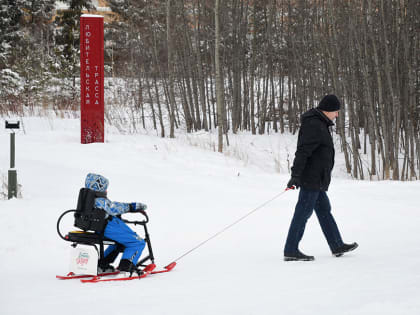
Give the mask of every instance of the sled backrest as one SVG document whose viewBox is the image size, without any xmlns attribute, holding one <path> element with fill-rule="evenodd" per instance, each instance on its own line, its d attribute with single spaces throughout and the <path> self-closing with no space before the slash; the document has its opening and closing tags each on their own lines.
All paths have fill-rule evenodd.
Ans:
<svg viewBox="0 0 420 315">
<path fill-rule="evenodd" d="M 86 188 L 81 188 L 79 193 L 76 211 L 74 217 L 75 215 L 75 221 L 74 225 L 79 228 L 85 231 L 91 230 L 97 232 L 102 233 L 106 225 L 106 212 L 101 209 L 95 208 L 95 199 L 99 197 L 104 197 L 104 193 L 97 192 L 93 190 Z"/>
</svg>

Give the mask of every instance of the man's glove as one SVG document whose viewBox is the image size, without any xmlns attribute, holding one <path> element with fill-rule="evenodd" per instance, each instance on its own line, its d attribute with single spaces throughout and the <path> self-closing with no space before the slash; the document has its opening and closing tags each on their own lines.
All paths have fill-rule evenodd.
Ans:
<svg viewBox="0 0 420 315">
<path fill-rule="evenodd" d="M 295 176 L 292 176 L 287 185 L 287 188 L 292 189 L 296 189 L 300 187 L 301 186 L 301 182 L 299 177 Z"/>
<path fill-rule="evenodd" d="M 147 209 L 147 205 L 143 204 L 144 203 L 140 203 L 132 202 L 134 203 L 130 203 L 130 212 L 138 212 L 143 211 Z"/>
</svg>

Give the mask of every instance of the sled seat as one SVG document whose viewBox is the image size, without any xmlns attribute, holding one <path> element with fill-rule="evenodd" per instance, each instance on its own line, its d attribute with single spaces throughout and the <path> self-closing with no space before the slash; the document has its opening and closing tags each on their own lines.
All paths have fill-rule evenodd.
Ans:
<svg viewBox="0 0 420 315">
<path fill-rule="evenodd" d="M 112 245 L 116 244 L 116 242 L 110 239 L 103 237 L 99 234 L 93 232 L 79 231 L 70 231 L 65 237 L 65 239 L 71 242 L 89 245 L 100 244 L 108 245 Z"/>
<path fill-rule="evenodd" d="M 72 246 L 75 247 L 80 244 L 94 246 L 98 252 L 100 259 L 104 257 L 104 245 L 114 245 L 121 246 L 120 244 L 113 240 L 104 237 L 100 234 L 94 232 L 90 232 L 78 230 L 74 231 L 71 231 L 63 237 L 67 241 L 72 242 Z"/>
</svg>

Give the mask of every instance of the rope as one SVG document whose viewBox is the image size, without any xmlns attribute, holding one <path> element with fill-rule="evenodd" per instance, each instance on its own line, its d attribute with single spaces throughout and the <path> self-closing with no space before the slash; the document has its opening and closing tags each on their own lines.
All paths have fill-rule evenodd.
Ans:
<svg viewBox="0 0 420 315">
<path fill-rule="evenodd" d="M 285 193 L 287 191 L 291 189 L 292 188 L 287 188 L 282 192 L 276 195 L 246 214 L 227 226 L 207 239 L 203 241 L 182 255 L 173 261 L 175 262 L 179 260 L 197 249 L 214 238 L 223 233 L 253 213 L 262 208 Z"/>
</svg>

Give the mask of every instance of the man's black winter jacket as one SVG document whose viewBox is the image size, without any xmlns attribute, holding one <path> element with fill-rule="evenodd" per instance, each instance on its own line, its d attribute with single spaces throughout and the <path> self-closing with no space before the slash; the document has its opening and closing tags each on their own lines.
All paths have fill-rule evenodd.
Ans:
<svg viewBox="0 0 420 315">
<path fill-rule="evenodd" d="M 301 120 L 301 126 L 299 131 L 297 148 L 292 168 L 292 176 L 300 178 L 301 187 L 311 190 L 316 190 L 327 191 L 331 180 L 331 174 L 334 164 L 335 151 L 329 127 L 335 124 L 318 109 L 311 109 L 302 115 Z"/>
</svg>

